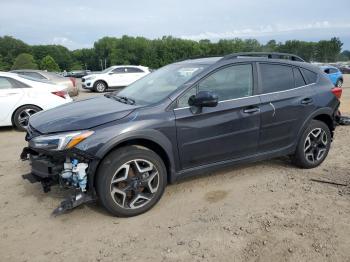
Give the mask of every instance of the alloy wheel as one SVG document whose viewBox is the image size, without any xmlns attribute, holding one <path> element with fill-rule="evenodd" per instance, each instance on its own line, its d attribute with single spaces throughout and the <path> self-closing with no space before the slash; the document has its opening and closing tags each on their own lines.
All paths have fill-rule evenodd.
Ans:
<svg viewBox="0 0 350 262">
<path fill-rule="evenodd" d="M 99 82 L 98 84 L 97 82 L 96 88 L 98 92 L 103 92 L 105 89 L 105 84 L 101 82 Z"/>
<path fill-rule="evenodd" d="M 135 209 L 140 208 L 150 202 L 154 196 L 158 189 L 159 185 L 159 173 L 157 169 L 154 164 L 147 160 L 143 159 L 135 159 L 127 162 L 117 169 L 111 180 L 110 192 L 113 200 L 117 205 L 125 209 Z"/>
<path fill-rule="evenodd" d="M 39 111 L 31 108 L 29 109 L 25 109 L 20 112 L 18 116 L 18 122 L 22 128 L 23 127 L 25 129 L 27 128 L 29 121 L 30 116 L 38 112 Z"/>
<path fill-rule="evenodd" d="M 328 140 L 326 132 L 321 128 L 314 128 L 307 136 L 304 145 L 304 153 L 306 158 L 310 163 L 314 163 L 317 162 L 322 159 L 326 152 L 327 152 Z"/>
</svg>

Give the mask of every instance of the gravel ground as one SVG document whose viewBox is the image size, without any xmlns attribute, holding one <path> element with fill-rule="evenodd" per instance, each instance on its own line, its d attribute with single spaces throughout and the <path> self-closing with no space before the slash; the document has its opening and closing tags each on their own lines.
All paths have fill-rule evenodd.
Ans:
<svg viewBox="0 0 350 262">
<path fill-rule="evenodd" d="M 328 157 L 320 167 L 310 170 L 297 169 L 283 158 L 230 168 L 204 176 L 185 180 L 173 185 L 168 186 L 162 199 L 150 212 L 137 217 L 123 219 L 111 217 L 97 204 L 83 206 L 67 214 L 54 218 L 49 215 L 62 199 L 62 192 L 55 188 L 48 194 L 43 193 L 39 184 L 32 184 L 22 180 L 21 175 L 29 171 L 28 163 L 19 161 L 19 155 L 24 144 L 24 134 L 9 128 L 0 128 L 0 186 L 0 261 L 197 261 L 350 261 L 350 187 L 311 182 L 312 178 L 325 179 L 345 184 L 350 183 L 350 127 L 340 127 L 336 129 L 335 139 Z M 350 115 L 350 77 L 347 75 L 344 89 L 342 111 Z M 91 96 L 88 92 L 82 91 L 80 97 Z"/>
</svg>

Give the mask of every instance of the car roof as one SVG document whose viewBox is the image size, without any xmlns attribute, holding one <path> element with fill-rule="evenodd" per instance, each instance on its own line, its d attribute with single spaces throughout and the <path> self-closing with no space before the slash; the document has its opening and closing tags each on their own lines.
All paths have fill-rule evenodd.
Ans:
<svg viewBox="0 0 350 262">
<path fill-rule="evenodd" d="M 14 72 L 4 72 L 0 71 L 0 76 L 7 77 L 19 77 L 17 76 L 19 75 Z"/>
<path fill-rule="evenodd" d="M 205 57 L 185 60 L 177 62 L 176 63 L 186 64 L 184 63 L 192 64 L 202 64 L 213 65 L 217 63 L 219 64 L 223 63 L 224 64 L 232 63 L 247 62 L 247 61 L 254 62 L 260 62 L 279 63 L 288 64 L 294 66 L 302 67 L 312 71 L 319 72 L 319 67 L 316 66 L 304 61 L 297 61 L 285 59 L 280 59 L 264 57 L 256 56 L 241 56 L 237 56 L 228 57 L 228 58 L 218 56 L 214 57 Z"/>
<path fill-rule="evenodd" d="M 322 69 L 326 69 L 328 68 L 339 69 L 337 67 L 329 65 L 324 65 L 319 67 Z"/>
<path fill-rule="evenodd" d="M 189 59 L 176 62 L 178 63 L 187 64 L 185 63 L 192 64 L 213 64 L 219 61 L 223 57 L 216 56 L 214 57 L 205 57 Z"/>
</svg>

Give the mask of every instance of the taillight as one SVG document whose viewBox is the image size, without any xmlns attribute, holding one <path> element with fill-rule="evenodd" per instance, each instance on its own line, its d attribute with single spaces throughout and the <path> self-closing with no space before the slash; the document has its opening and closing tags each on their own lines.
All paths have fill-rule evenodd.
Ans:
<svg viewBox="0 0 350 262">
<path fill-rule="evenodd" d="M 70 79 L 73 85 L 73 87 L 76 87 L 76 79 L 72 77 L 70 77 Z"/>
<path fill-rule="evenodd" d="M 55 91 L 57 92 L 52 92 L 52 94 L 56 95 L 64 99 L 66 99 L 66 97 L 67 93 L 64 91 Z"/>
<path fill-rule="evenodd" d="M 336 87 L 335 87 L 331 90 L 334 95 L 339 99 L 341 98 L 342 92 L 342 88 Z"/>
</svg>

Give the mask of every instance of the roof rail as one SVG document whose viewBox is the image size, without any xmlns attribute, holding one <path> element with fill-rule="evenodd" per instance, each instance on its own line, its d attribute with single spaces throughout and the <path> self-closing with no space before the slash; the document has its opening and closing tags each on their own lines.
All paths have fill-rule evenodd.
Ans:
<svg viewBox="0 0 350 262">
<path fill-rule="evenodd" d="M 300 57 L 296 55 L 287 53 L 269 52 L 242 52 L 240 53 L 235 53 L 224 56 L 221 60 L 225 60 L 237 58 L 242 57 L 265 57 L 269 59 L 283 59 L 295 61 L 304 62 L 306 61 Z"/>
</svg>

